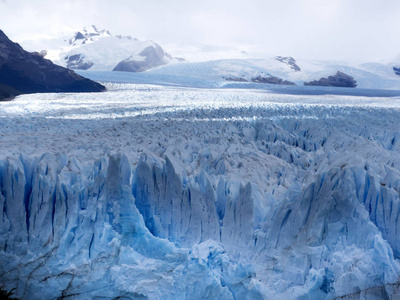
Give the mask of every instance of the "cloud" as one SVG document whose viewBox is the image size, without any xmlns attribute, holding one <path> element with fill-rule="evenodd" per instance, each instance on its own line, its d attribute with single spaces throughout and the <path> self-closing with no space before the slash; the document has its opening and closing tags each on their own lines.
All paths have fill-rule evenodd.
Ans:
<svg viewBox="0 0 400 300">
<path fill-rule="evenodd" d="M 189 49 L 194 45 L 203 44 L 236 48 L 238 51 L 251 49 L 260 52 L 307 58 L 328 59 L 381 59 L 397 55 L 400 51 L 400 21 L 400 1 L 392 0 L 371 1 L 357 0 L 338 0 L 332 1 L 308 0 L 251 0 L 247 1 L 227 0 L 214 1 L 208 0 L 199 1 L 187 0 L 149 0 L 145 1 L 131 0 L 71 0 L 67 1 L 45 0 L 0 0 L 0 28 L 16 40 L 22 40 L 45 34 L 54 34 L 68 28 L 80 28 L 94 23 L 100 28 L 108 29 L 115 34 L 129 34 L 140 39 L 152 39 L 161 44 L 174 45 L 175 49 Z"/>
</svg>

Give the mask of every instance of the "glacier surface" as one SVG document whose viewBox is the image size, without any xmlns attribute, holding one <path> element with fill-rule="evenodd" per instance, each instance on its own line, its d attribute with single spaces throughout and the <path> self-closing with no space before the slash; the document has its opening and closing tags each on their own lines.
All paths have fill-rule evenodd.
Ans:
<svg viewBox="0 0 400 300">
<path fill-rule="evenodd" d="M 229 89 L 207 89 L 139 84 L 108 84 L 108 92 L 101 94 L 38 94 L 21 96 L 0 106 L 0 283 L 23 299 L 319 299 L 395 299 L 399 297 L 400 255 L 400 134 L 398 128 L 400 113 L 400 97 L 387 98 L 335 95 L 285 95 L 259 90 Z"/>
</svg>

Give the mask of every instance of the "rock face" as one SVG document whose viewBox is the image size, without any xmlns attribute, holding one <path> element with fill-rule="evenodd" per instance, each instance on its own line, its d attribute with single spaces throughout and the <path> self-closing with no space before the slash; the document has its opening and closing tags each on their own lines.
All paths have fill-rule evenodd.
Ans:
<svg viewBox="0 0 400 300">
<path fill-rule="evenodd" d="M 394 71 L 396 75 L 400 76 L 400 67 L 393 67 L 393 71 Z"/>
<path fill-rule="evenodd" d="M 296 64 L 296 60 L 292 57 L 286 57 L 278 56 L 274 58 L 276 59 L 275 60 L 279 61 L 288 65 L 292 70 L 297 71 L 301 71 L 300 67 Z"/>
<path fill-rule="evenodd" d="M 273 76 L 270 75 L 266 77 L 262 77 L 261 75 L 251 79 L 252 82 L 259 83 L 275 84 L 282 85 L 295 85 L 295 83 Z"/>
<path fill-rule="evenodd" d="M 72 69 L 86 70 L 93 66 L 93 62 L 89 61 L 85 61 L 83 56 L 80 54 L 76 54 L 66 57 L 67 63 L 67 68 Z"/>
<path fill-rule="evenodd" d="M 357 84 L 356 80 L 351 76 L 339 71 L 337 71 L 337 72 L 334 76 L 330 76 L 327 78 L 322 77 L 321 79 L 312 81 L 310 82 L 305 82 L 304 85 L 309 86 L 321 86 L 342 87 L 349 87 L 354 88 L 358 85 Z"/>
<path fill-rule="evenodd" d="M 87 27 L 83 28 L 83 33 L 78 31 L 79 32 L 76 32 L 73 38 L 69 39 L 69 45 L 78 46 L 76 45 L 82 44 L 86 44 L 86 43 L 95 41 L 97 37 L 104 36 L 111 36 L 111 33 L 107 30 L 98 30 L 96 26 L 94 25 Z"/>
<path fill-rule="evenodd" d="M 127 59 L 120 62 L 117 65 L 112 71 L 136 72 L 142 72 L 152 68 L 164 65 L 168 63 L 168 60 L 172 60 L 172 57 L 161 48 L 158 44 L 155 44 L 146 48 L 137 55 L 136 56 L 132 56 Z"/>
<path fill-rule="evenodd" d="M 282 79 L 268 74 L 269 75 L 263 76 L 259 75 L 259 76 L 252 78 L 251 79 L 251 82 L 256 83 L 276 84 L 279 85 L 295 85 L 295 83 L 285 80 Z M 243 77 L 223 77 L 224 79 L 228 81 L 239 82 L 249 82 L 250 80 L 249 80 L 242 76 Z"/>
<path fill-rule="evenodd" d="M 223 77 L 224 79 L 228 81 L 241 82 L 249 82 L 246 78 L 242 77 L 226 77 L 228 78 Z"/>
<path fill-rule="evenodd" d="M 49 60 L 43 58 L 40 54 L 30 53 L 24 50 L 17 43 L 13 43 L 0 29 L 0 101 L 20 94 L 26 93 L 49 92 L 100 92 L 105 90 L 105 86 L 78 75 L 72 71 L 54 64 Z"/>
</svg>

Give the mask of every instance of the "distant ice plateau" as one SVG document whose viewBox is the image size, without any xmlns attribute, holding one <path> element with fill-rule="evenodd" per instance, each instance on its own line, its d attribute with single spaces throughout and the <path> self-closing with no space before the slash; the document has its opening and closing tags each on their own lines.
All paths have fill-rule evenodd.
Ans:
<svg viewBox="0 0 400 300">
<path fill-rule="evenodd" d="M 285 95 L 273 91 L 240 89 L 208 89 L 163 85 L 109 83 L 107 92 L 99 94 L 36 94 L 19 96 L 14 101 L 1 103 L 0 112 L 0 283 L 23 299 L 361 299 L 395 299 L 400 297 L 400 198 L 400 137 L 398 122 L 400 115 L 400 97 L 368 97 L 353 95 L 312 95 L 315 89 L 304 87 L 311 95 Z"/>
</svg>

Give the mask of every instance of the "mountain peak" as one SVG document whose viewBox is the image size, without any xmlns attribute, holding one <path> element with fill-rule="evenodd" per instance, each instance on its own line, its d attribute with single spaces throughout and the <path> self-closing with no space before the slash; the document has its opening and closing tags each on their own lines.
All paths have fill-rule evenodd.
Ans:
<svg viewBox="0 0 400 300">
<path fill-rule="evenodd" d="M 161 46 L 151 40 L 141 41 L 129 35 L 127 36 L 118 35 L 114 36 L 106 29 L 100 29 L 94 25 L 83 27 L 82 30 L 75 32 L 74 36 L 70 38 L 67 46 L 58 50 L 58 55 L 59 59 L 57 63 L 71 69 L 87 70 L 108 71 L 114 70 L 117 71 L 140 72 L 173 62 L 179 62 L 183 60 L 174 58 L 163 50 Z"/>
<path fill-rule="evenodd" d="M 85 44 L 89 42 L 92 42 L 96 40 L 100 37 L 108 37 L 112 36 L 110 32 L 107 30 L 98 30 L 96 26 L 94 25 L 90 25 L 92 26 L 84 27 L 82 31 L 79 31 L 75 32 L 74 36 L 69 40 L 69 45 L 73 45 L 75 46 L 78 44 Z"/>
</svg>

